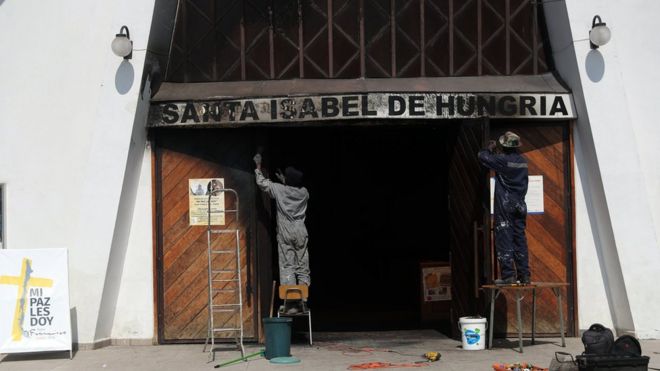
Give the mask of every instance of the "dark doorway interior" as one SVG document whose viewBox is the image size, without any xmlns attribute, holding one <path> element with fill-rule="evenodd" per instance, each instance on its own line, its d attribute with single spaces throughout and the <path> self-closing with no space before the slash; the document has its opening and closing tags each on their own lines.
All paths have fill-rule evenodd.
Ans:
<svg viewBox="0 0 660 371">
<path fill-rule="evenodd" d="M 411 329 L 423 327 L 420 318 L 420 261 L 449 261 L 449 234 L 447 205 L 448 147 L 452 142 L 455 125 L 447 122 L 440 124 L 382 126 L 378 127 L 280 128 L 268 130 L 270 165 L 272 169 L 292 165 L 305 172 L 305 185 L 310 190 L 307 224 L 310 235 L 310 252 L 312 279 L 310 304 L 313 309 L 315 330 L 340 331 Z M 274 273 L 278 262 L 274 259 Z"/>
</svg>

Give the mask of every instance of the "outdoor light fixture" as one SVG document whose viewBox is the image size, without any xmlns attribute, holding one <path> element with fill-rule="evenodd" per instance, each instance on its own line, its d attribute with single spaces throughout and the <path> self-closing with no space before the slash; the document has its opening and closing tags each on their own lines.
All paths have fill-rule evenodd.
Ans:
<svg viewBox="0 0 660 371">
<path fill-rule="evenodd" d="M 111 44 L 111 48 L 114 54 L 127 60 L 132 58 L 132 50 L 133 48 L 131 39 L 130 41 L 129 31 L 127 26 L 122 26 L 119 33 L 115 37 Z"/>
<path fill-rule="evenodd" d="M 589 37 L 591 49 L 596 49 L 608 43 L 611 37 L 611 31 L 601 19 L 599 15 L 595 15 L 593 19 L 592 24 L 592 28 L 589 33 Z"/>
</svg>

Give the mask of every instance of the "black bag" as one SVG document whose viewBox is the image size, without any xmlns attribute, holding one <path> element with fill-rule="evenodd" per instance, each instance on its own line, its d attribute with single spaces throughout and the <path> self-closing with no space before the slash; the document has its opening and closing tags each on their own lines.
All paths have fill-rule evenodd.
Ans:
<svg viewBox="0 0 660 371">
<path fill-rule="evenodd" d="M 648 371 L 648 365 L 650 358 L 647 356 L 627 356 L 605 355 L 595 355 L 579 355 L 575 357 L 578 365 L 579 371 Z"/>
<path fill-rule="evenodd" d="M 641 346 L 639 342 L 635 337 L 628 335 L 622 335 L 613 343 L 612 352 L 613 355 L 626 356 L 642 356 Z"/>
<path fill-rule="evenodd" d="M 600 324 L 592 324 L 588 330 L 583 333 L 582 337 L 582 341 L 585 347 L 584 354 L 602 354 L 600 355 L 610 354 L 614 343 L 614 337 L 612 331 Z"/>
</svg>

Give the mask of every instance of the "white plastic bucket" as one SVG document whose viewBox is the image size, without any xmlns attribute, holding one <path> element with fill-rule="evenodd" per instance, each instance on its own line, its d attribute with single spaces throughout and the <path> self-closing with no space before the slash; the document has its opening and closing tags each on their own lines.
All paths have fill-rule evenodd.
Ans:
<svg viewBox="0 0 660 371">
<path fill-rule="evenodd" d="M 462 343 L 462 348 L 465 350 L 485 350 L 487 322 L 487 318 L 479 317 L 468 316 L 459 318 L 459 329 L 461 333 Z"/>
</svg>

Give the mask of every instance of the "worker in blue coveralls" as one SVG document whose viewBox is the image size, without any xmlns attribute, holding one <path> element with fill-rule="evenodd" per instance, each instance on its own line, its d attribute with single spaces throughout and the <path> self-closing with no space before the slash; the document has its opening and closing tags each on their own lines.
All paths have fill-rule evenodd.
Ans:
<svg viewBox="0 0 660 371">
<path fill-rule="evenodd" d="M 264 176 L 261 170 L 262 157 L 259 153 L 253 157 L 256 167 L 255 171 L 256 182 L 260 189 L 275 200 L 277 211 L 277 239 L 279 255 L 280 285 L 310 285 L 309 255 L 307 251 L 308 234 L 305 224 L 306 212 L 309 195 L 308 190 L 302 186 L 303 173 L 292 167 L 287 167 L 283 175 L 279 170 L 275 173 L 281 183 L 271 181 Z"/>
<path fill-rule="evenodd" d="M 507 132 L 498 139 L 502 151 L 496 151 L 497 145 L 496 141 L 490 141 L 487 148 L 478 153 L 479 162 L 495 172 L 494 218 L 495 242 L 497 256 L 500 266 L 501 274 L 500 278 L 495 280 L 495 284 L 502 285 L 519 283 L 524 284 L 530 284 L 530 274 L 528 258 L 528 247 L 525 233 L 527 210 L 525 199 L 528 187 L 528 164 L 526 159 L 519 153 L 518 149 L 521 145 L 520 137 L 512 132 Z"/>
</svg>

